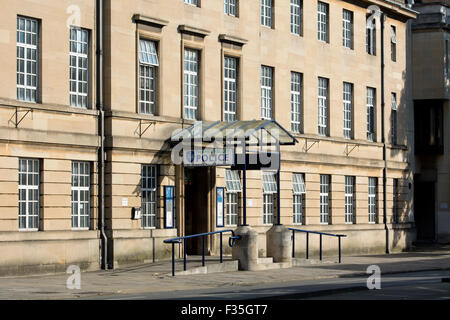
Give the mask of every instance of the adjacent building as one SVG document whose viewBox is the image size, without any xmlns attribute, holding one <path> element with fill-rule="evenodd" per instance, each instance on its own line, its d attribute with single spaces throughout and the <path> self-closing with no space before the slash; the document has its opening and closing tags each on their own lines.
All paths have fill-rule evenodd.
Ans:
<svg viewBox="0 0 450 320">
<path fill-rule="evenodd" d="M 412 24 L 412 74 L 415 124 L 415 217 L 418 241 L 429 241 L 445 243 L 450 242 L 450 196 L 449 192 L 450 182 L 450 155 L 449 138 L 450 119 L 449 110 L 450 86 L 449 50 L 450 6 L 450 1 L 424 1 L 415 2 L 413 9 L 419 12 L 418 18 Z"/>
<path fill-rule="evenodd" d="M 177 130 L 188 128 L 197 122 L 275 120 L 299 141 L 295 146 L 285 147 L 281 151 L 280 198 L 277 202 L 274 172 L 249 171 L 247 175 L 247 223 L 259 232 L 260 257 L 266 254 L 265 234 L 275 221 L 276 204 L 280 203 L 282 224 L 303 229 L 348 234 L 343 243 L 343 254 L 372 253 L 406 249 L 416 237 L 412 216 L 413 198 L 411 156 L 412 138 L 407 131 L 411 106 L 406 100 L 406 22 L 416 15 L 400 1 L 369 1 L 177 0 L 19 1 L 7 0 L 0 19 L 0 60 L 2 67 L 0 97 L 0 273 L 5 274 L 65 270 L 67 265 L 77 264 L 86 269 L 156 261 L 170 257 L 171 247 L 162 241 L 173 237 L 233 228 L 242 223 L 242 175 L 228 167 L 191 167 L 173 164 L 171 136 Z M 225 188 L 224 224 L 217 222 L 217 188 Z M 209 254 L 218 254 L 218 238 L 209 237 L 206 246 Z M 199 243 L 189 242 L 186 249 L 190 255 L 199 253 Z M 337 244 L 327 239 L 323 249 L 334 254 Z M 295 248 L 301 256 L 304 252 L 300 236 Z M 381 14 L 372 11 L 371 4 L 379 7 Z"/>
</svg>

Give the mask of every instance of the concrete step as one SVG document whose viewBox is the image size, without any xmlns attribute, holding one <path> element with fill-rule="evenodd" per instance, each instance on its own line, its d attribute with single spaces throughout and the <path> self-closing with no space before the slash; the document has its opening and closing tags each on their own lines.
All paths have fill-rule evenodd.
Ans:
<svg viewBox="0 0 450 320">
<path fill-rule="evenodd" d="M 261 264 L 266 264 L 273 263 L 273 258 L 271 257 L 264 257 L 262 258 L 258 258 L 258 262 L 256 263 Z"/>
<path fill-rule="evenodd" d="M 250 271 L 255 271 L 266 270 L 277 269 L 288 268 L 292 267 L 292 263 L 290 262 L 273 262 L 269 263 L 258 263 L 257 265 L 250 269 Z"/>
</svg>

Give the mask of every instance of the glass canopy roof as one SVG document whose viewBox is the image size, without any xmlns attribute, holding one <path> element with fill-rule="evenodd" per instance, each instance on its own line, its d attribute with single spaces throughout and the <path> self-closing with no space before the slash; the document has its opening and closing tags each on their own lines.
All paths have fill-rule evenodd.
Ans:
<svg viewBox="0 0 450 320">
<path fill-rule="evenodd" d="M 208 142 L 221 140 L 225 143 L 236 141 L 241 141 L 245 139 L 247 145 L 255 145 L 259 146 L 279 143 L 279 145 L 293 145 L 298 142 L 294 137 L 277 122 L 274 120 L 252 120 L 248 121 L 243 121 L 225 122 L 219 121 L 215 122 L 201 121 L 197 122 L 193 125 L 172 135 L 171 141 L 176 142 L 185 141 Z"/>
</svg>

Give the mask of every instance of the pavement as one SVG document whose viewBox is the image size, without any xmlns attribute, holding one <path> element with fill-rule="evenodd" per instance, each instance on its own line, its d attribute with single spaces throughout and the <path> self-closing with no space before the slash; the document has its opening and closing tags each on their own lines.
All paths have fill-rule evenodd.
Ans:
<svg viewBox="0 0 450 320">
<path fill-rule="evenodd" d="M 365 277 L 369 276 L 366 271 L 369 266 L 374 265 L 379 266 L 382 275 L 426 271 L 435 271 L 450 270 L 450 246 L 440 247 L 418 251 L 385 255 L 344 256 L 342 263 L 338 264 L 335 258 L 326 258 L 321 262 L 313 259 L 303 265 L 284 269 L 257 271 L 240 271 L 220 273 L 185 275 L 171 276 L 171 265 L 170 261 L 148 264 L 107 271 L 103 270 L 81 273 L 81 289 L 68 289 L 66 283 L 70 274 L 59 274 L 0 278 L 0 299 L 4 300 L 17 299 L 35 299 L 39 300 L 56 299 L 98 299 L 150 293 L 156 298 L 159 296 L 170 299 L 172 293 L 190 290 L 222 290 L 226 288 L 236 289 L 259 285 L 265 285 L 295 282 L 314 282 L 314 280 Z M 200 264 L 198 258 L 191 258 L 188 264 L 188 268 Z M 206 263 L 216 263 L 217 258 L 209 257 Z"/>
</svg>

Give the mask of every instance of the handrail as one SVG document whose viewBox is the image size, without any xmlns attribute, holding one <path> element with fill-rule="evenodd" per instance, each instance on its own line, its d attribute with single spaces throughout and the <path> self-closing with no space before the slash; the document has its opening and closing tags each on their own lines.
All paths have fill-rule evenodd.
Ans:
<svg viewBox="0 0 450 320">
<path fill-rule="evenodd" d="M 187 262 L 186 255 L 186 240 L 199 237 L 202 237 L 202 243 L 203 247 L 202 254 L 202 266 L 205 266 L 205 237 L 211 235 L 216 234 L 220 234 L 220 263 L 224 262 L 223 261 L 223 233 L 228 232 L 232 232 L 228 242 L 230 247 L 233 247 L 236 241 L 236 240 L 240 239 L 240 236 L 235 236 L 234 230 L 230 229 L 225 229 L 227 230 L 223 230 L 205 233 L 191 235 L 174 238 L 164 240 L 163 243 L 172 243 L 172 276 L 175 276 L 175 244 L 179 244 L 184 243 L 183 249 L 184 253 L 184 271 L 186 271 Z"/>
<path fill-rule="evenodd" d="M 292 257 L 295 258 L 295 232 L 301 232 L 306 233 L 306 259 L 309 259 L 309 235 L 310 233 L 315 234 L 319 234 L 320 236 L 320 259 L 322 262 L 322 237 L 323 235 L 337 237 L 338 239 L 339 262 L 340 264 L 341 262 L 341 238 L 343 237 L 347 237 L 347 235 L 341 234 L 334 234 L 316 231 L 312 231 L 300 229 L 292 228 L 287 228 L 292 231 Z"/>
</svg>

